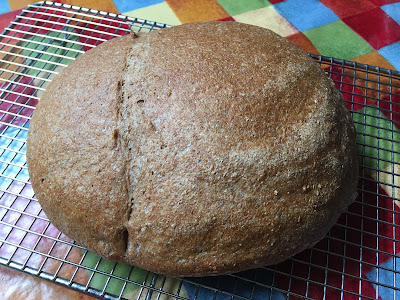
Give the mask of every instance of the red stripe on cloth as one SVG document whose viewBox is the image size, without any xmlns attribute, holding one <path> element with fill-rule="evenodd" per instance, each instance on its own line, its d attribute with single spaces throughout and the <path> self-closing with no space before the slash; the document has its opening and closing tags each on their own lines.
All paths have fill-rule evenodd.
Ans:
<svg viewBox="0 0 400 300">
<path fill-rule="evenodd" d="M 94 45 L 96 46 L 102 43 L 101 39 L 109 40 L 115 37 L 115 35 L 123 36 L 129 33 L 129 32 L 125 30 L 129 30 L 129 25 L 119 22 L 114 21 L 110 17 L 109 21 L 105 16 L 104 19 L 99 20 L 99 18 L 91 21 L 97 24 L 89 24 L 84 28 L 80 29 L 78 28 L 74 29 L 79 35 L 79 41 L 86 44 L 83 48 L 84 51 L 90 50 L 92 47 L 86 45 Z"/>
<path fill-rule="evenodd" d="M 36 90 L 33 83 L 33 79 L 28 76 L 23 76 L 19 81 L 15 83 L 11 83 L 5 82 L 0 85 L 0 88 L 6 90 L 2 92 L 0 104 L 0 110 L 5 112 L 0 114 L 0 121 L 6 123 L 11 123 L 14 125 L 19 125 L 24 123 L 28 120 L 24 116 L 29 118 L 35 109 L 31 108 L 22 106 L 19 104 L 24 104 L 35 107 L 39 101 L 30 97 L 35 94 Z M 4 129 L 6 125 L 2 124 L 0 126 L 0 130 Z M 15 116 L 9 113 L 17 114 L 19 116 Z"/>
<path fill-rule="evenodd" d="M 18 9 L 20 10 L 17 10 L 9 12 L 2 14 L 1 13 L 0 24 L 0 32 L 2 32 L 10 23 L 12 21 L 16 18 L 16 16 L 20 14 L 22 10 L 23 9 Z"/>
<path fill-rule="evenodd" d="M 21 18 L 19 20 L 18 24 L 14 26 L 14 29 L 24 32 L 19 32 L 15 35 L 19 38 L 23 37 L 26 34 L 33 33 L 46 34 L 50 31 L 46 29 L 63 30 L 67 21 L 67 17 L 63 11 L 37 7 L 31 7 L 29 12 L 28 12 Z M 36 27 L 32 27 L 33 24 Z"/>
<path fill-rule="evenodd" d="M 350 16 L 358 14 L 376 7 L 376 4 L 374 4 L 367 0 L 359 1 L 361 0 L 320 0 L 322 3 L 334 11 L 341 19 Z"/>
<path fill-rule="evenodd" d="M 357 88 L 353 82 L 354 74 L 345 75 L 341 68 L 337 67 L 327 67 L 323 69 L 328 72 L 329 72 L 330 76 L 334 83 L 336 88 L 342 91 L 342 94 L 344 98 L 346 106 L 349 110 L 356 111 L 362 109 L 367 105 L 372 104 L 370 98 L 366 97 L 364 92 L 361 89 Z"/>
<path fill-rule="evenodd" d="M 226 17 L 218 20 L 219 21 L 235 21 L 235 19 L 233 17 L 229 16 L 230 17 Z"/>
<path fill-rule="evenodd" d="M 383 97 L 383 101 L 378 101 L 377 105 L 381 110 L 382 112 L 388 119 L 393 120 L 397 127 L 400 128 L 400 91 L 390 96 L 390 95 Z"/>
<path fill-rule="evenodd" d="M 362 37 L 375 49 L 379 49 L 385 46 L 400 40 L 400 25 L 384 12 L 381 8 L 377 7 L 353 16 L 348 17 L 341 19 L 345 23 Z"/>
</svg>

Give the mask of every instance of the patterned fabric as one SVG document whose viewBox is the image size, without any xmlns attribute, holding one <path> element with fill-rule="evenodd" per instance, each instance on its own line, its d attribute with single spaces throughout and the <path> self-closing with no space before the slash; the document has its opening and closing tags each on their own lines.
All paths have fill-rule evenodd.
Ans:
<svg viewBox="0 0 400 300">
<path fill-rule="evenodd" d="M 391 238 L 400 239 L 400 230 L 391 223 L 400 224 L 400 210 L 389 197 L 400 198 L 400 176 L 391 174 L 400 174 L 400 165 L 391 161 L 400 162 L 400 110 L 396 104 L 400 104 L 400 91 L 390 90 L 398 95 L 390 97 L 388 93 L 382 92 L 376 95 L 368 95 L 372 100 L 365 104 L 365 92 L 362 87 L 369 83 L 358 79 L 356 89 L 350 80 L 340 87 L 346 100 L 353 94 L 353 104 L 348 108 L 354 111 L 353 116 L 358 133 L 359 151 L 367 157 L 361 162 L 365 173 L 372 180 L 361 189 L 384 196 L 376 204 L 376 197 L 364 198 L 350 207 L 349 212 L 354 214 L 354 218 L 343 217 L 337 222 L 353 228 L 345 239 L 339 229 L 330 233 L 338 240 L 329 244 L 324 240 L 314 246 L 322 251 L 311 254 L 309 249 L 298 256 L 310 259 L 310 266 L 326 265 L 337 271 L 324 274 L 317 267 L 311 273 L 304 264 L 282 263 L 277 266 L 277 271 L 290 272 L 296 276 L 289 282 L 287 277 L 279 276 L 274 280 L 270 271 L 256 271 L 264 283 L 284 290 L 291 287 L 291 291 L 303 295 L 307 292 L 309 297 L 320 299 L 325 295 L 334 299 L 339 298 L 341 288 L 373 298 L 389 299 L 400 296 L 400 292 L 384 286 L 400 286 L 400 277 L 394 275 L 400 268 L 400 261 L 394 256 L 387 253 L 400 253 L 399 243 L 394 244 Z M 89 0 L 64 0 L 60 2 L 113 12 L 174 25 L 190 22 L 209 20 L 238 21 L 268 28 L 285 37 L 308 52 L 400 70 L 400 0 L 269 0 L 133 0 Z M 250 284 L 236 287 L 232 277 L 227 277 L 220 289 L 228 292 L 235 287 L 237 294 L 255 299 L 285 299 L 284 294 L 278 291 L 271 293 L 269 288 L 252 289 Z M 20 9 L 35 1 L 26 0 L 14 1 L 0 0 L 0 27 L 4 28 L 20 13 Z M 184 291 L 189 298 L 208 299 L 214 295 L 212 291 L 189 284 L 183 284 Z M 26 76 L 12 90 L 28 93 L 35 81 Z M 102 290 L 107 277 L 95 274 L 90 286 Z M 146 279 L 143 271 L 138 269 L 129 276 L 132 281 L 141 282 L 153 279 L 157 276 Z M 118 296 L 123 287 L 117 282 L 108 284 L 108 292 Z M 345 265 L 342 259 L 327 258 L 323 251 L 349 257 Z M 99 259 L 93 254 L 87 256 L 82 263 L 89 267 Z M 98 268 L 105 273 L 110 273 L 113 265 L 105 260 Z M 192 280 L 212 287 L 215 282 L 211 277 Z M 129 268 L 120 263 L 114 273 L 123 277 Z M 138 290 L 133 285 L 125 290 L 134 298 Z M 5 102 L 0 105 L 0 109 L 12 112 L 14 108 Z M 37 69 L 57 67 L 51 64 L 36 63 Z M 324 289 L 319 282 L 326 278 L 328 285 L 337 289 Z M 16 94 L 9 93 L 3 96 L 10 102 L 16 99 Z M 172 279 L 168 279 L 166 285 L 174 289 L 178 283 Z M 247 271 L 241 276 L 253 279 L 255 271 Z M 24 53 L 29 58 L 31 44 L 26 42 Z M 358 261 L 361 249 L 359 244 L 363 245 L 363 265 Z M 367 283 L 360 288 L 358 277 L 365 278 Z M 344 239 L 354 241 L 354 246 L 342 244 Z M 379 286 L 368 284 L 368 279 L 384 284 Z M 30 115 L 32 108 L 27 107 L 21 115 Z M 17 102 L 27 104 L 28 98 L 20 97 Z M 360 221 L 361 210 L 369 222 Z M 303 280 L 304 274 L 310 274 L 309 283 Z M 372 235 L 362 236 L 361 230 L 366 230 Z M 228 296 L 219 295 L 216 299 L 228 299 Z M 18 175 L 28 180 L 28 173 Z M 29 106 L 35 106 L 37 102 L 30 100 Z M 337 80 L 346 82 L 346 76 Z M 381 268 L 374 268 L 377 261 Z M 399 213 L 393 217 L 393 210 Z M 47 38 L 55 38 L 54 33 Z M 70 56 L 68 51 L 62 55 Z M 347 279 L 341 280 L 345 273 Z M 378 90 L 385 90 L 381 85 Z M 14 172 L 11 167 L 7 172 Z M 55 48 L 53 52 L 61 51 Z M 340 286 L 343 281 L 345 286 Z"/>
<path fill-rule="evenodd" d="M 392 69 L 400 69 L 400 58 L 398 54 L 400 50 L 400 1 L 392 0 L 265 0 L 136 0 L 104 0 L 100 1 L 92 0 L 63 0 L 55 2 L 60 2 L 97 9 L 160 22 L 172 25 L 198 21 L 213 20 L 235 21 L 252 24 L 268 28 L 287 38 L 306 51 L 333 57 L 361 62 Z M 35 0 L 0 0 L 0 28 L 8 25 L 15 15 L 14 10 L 21 9 Z"/>
</svg>

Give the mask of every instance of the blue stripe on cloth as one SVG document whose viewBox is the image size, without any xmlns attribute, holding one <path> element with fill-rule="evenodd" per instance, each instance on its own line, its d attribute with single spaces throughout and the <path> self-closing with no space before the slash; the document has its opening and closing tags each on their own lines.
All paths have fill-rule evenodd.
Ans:
<svg viewBox="0 0 400 300">
<path fill-rule="evenodd" d="M 339 18 L 331 9 L 327 7 L 322 3 L 317 0 L 287 0 L 273 5 L 276 10 L 287 20 L 300 31 L 304 31 L 325 25 L 339 20 Z"/>
<path fill-rule="evenodd" d="M 6 150 L 3 149 L 0 153 L 0 160 L 6 162 L 0 162 L 0 174 L 8 177 L 15 178 L 25 181 L 29 180 L 28 170 L 17 166 L 24 166 L 26 162 L 26 155 L 12 151 L 13 150 L 24 152 L 26 151 L 26 143 L 13 139 L 26 140 L 27 138 L 27 130 L 23 130 L 13 127 L 7 127 L 2 134 L 4 135 L 0 137 L 0 145 L 2 148 L 6 148 Z M 0 176 L 0 189 L 7 189 L 12 180 L 4 177 Z M 24 127 L 28 128 L 29 124 L 27 123 Z M 12 163 L 13 165 L 7 164 Z"/>
<path fill-rule="evenodd" d="M 380 268 L 375 268 L 367 273 L 366 277 L 370 280 L 390 287 L 386 287 L 378 284 L 372 284 L 380 297 L 383 299 L 400 299 L 400 291 L 389 288 L 393 286 L 400 287 L 400 274 L 397 273 L 400 268 L 400 258 L 392 258 L 387 261 L 380 264 Z"/>
<path fill-rule="evenodd" d="M 395 3 L 382 6 L 381 9 L 386 12 L 389 16 L 399 24 L 400 24 L 400 1 L 399 3 Z"/>
<path fill-rule="evenodd" d="M 3 14 L 11 11 L 11 9 L 10 8 L 7 0 L 0 0 L 0 14 Z"/>
<path fill-rule="evenodd" d="M 221 300 L 238 300 L 239 298 L 232 295 L 236 295 L 241 297 L 250 298 L 254 300 L 263 300 L 265 299 L 280 300 L 286 299 L 282 293 L 272 289 L 271 287 L 277 287 L 278 285 L 276 281 L 274 281 L 274 274 L 270 271 L 262 269 L 254 269 L 236 274 L 239 276 L 231 276 L 227 275 L 221 276 L 214 276 L 194 278 L 189 278 L 187 279 L 193 283 L 184 282 L 184 287 L 186 292 L 190 299 L 206 300 L 210 299 Z M 211 289 L 200 287 L 196 284 L 201 284 L 213 288 L 219 291 Z M 261 285 L 253 284 L 254 281 Z"/>
<path fill-rule="evenodd" d="M 400 70 L 400 58 L 399 60 L 400 54 L 399 56 L 400 50 L 400 41 L 399 41 L 392 44 L 386 46 L 378 50 L 379 53 L 388 61 L 398 70 Z"/>
<path fill-rule="evenodd" d="M 165 2 L 162 0 L 114 0 L 113 2 L 121 14 L 122 13 L 128 12 L 130 11 L 141 8 L 160 3 Z"/>
</svg>

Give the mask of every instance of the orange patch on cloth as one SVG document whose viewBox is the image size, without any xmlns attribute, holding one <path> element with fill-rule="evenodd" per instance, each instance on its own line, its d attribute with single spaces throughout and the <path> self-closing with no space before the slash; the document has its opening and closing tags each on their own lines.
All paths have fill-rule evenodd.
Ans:
<svg viewBox="0 0 400 300">
<path fill-rule="evenodd" d="M 202 21 L 209 21 L 218 20 L 224 18 L 229 17 L 229 14 L 218 4 L 216 0 L 204 0 L 200 2 L 195 0 L 165 0 L 168 4 L 182 23 L 186 23 Z"/>
<path fill-rule="evenodd" d="M 95 9 L 98 10 L 115 13 L 119 13 L 118 9 L 117 9 L 112 0 L 100 0 L 102 1 L 94 0 L 62 0 L 60 1 L 53 1 L 55 2 L 59 2 L 72 5 Z M 18 0 L 16 1 L 8 1 L 9 6 L 11 10 L 21 9 L 26 7 L 30 4 L 32 4 L 39 1 L 35 0 Z"/>
<path fill-rule="evenodd" d="M 397 93 L 400 89 L 397 87 L 400 86 L 400 80 L 396 77 L 391 78 L 383 73 L 380 77 L 377 72 L 369 72 L 368 75 L 367 85 L 370 89 L 367 94 L 371 97 L 378 99 L 388 98 L 390 93 Z M 374 50 L 373 52 L 364 55 L 351 60 L 356 62 L 388 69 L 395 69 L 384 57 Z M 365 80 L 358 78 L 355 83 L 358 84 L 365 85 Z"/>
<path fill-rule="evenodd" d="M 307 52 L 316 54 L 320 54 L 320 53 L 314 46 L 311 42 L 303 33 L 299 32 L 294 34 L 293 34 L 286 37 L 286 39 L 287 39 L 302 49 Z"/>
<path fill-rule="evenodd" d="M 350 60 L 357 62 L 370 65 L 377 66 L 384 68 L 391 69 L 395 69 L 393 65 L 385 59 L 382 55 L 375 51 L 369 53 L 355 58 Z"/>
<path fill-rule="evenodd" d="M 27 6 L 36 2 L 39 2 L 35 0 L 15 0 L 11 1 L 9 0 L 8 3 L 9 6 L 11 11 L 15 10 L 20 9 L 26 8 Z"/>
</svg>

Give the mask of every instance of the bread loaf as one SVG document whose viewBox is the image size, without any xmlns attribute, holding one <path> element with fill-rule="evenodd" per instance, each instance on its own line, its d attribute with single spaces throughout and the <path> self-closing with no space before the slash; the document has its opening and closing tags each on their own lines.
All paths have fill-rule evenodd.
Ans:
<svg viewBox="0 0 400 300">
<path fill-rule="evenodd" d="M 77 58 L 53 80 L 42 97 L 30 124 L 27 148 L 27 159 L 32 185 L 44 211 L 54 225 L 78 243 L 108 259 L 129 263 L 155 272 L 178 276 L 195 276 L 229 273 L 280 262 L 314 244 L 323 237 L 354 198 L 358 174 L 354 125 L 340 93 L 319 67 L 306 53 L 267 29 L 231 22 L 205 22 L 188 24 L 137 35 L 132 34 L 106 42 Z"/>
</svg>

